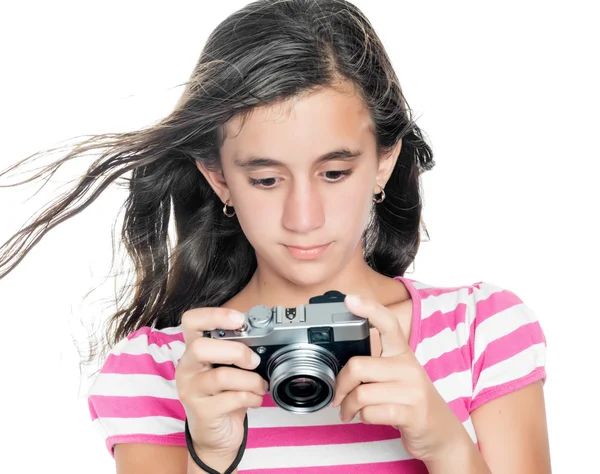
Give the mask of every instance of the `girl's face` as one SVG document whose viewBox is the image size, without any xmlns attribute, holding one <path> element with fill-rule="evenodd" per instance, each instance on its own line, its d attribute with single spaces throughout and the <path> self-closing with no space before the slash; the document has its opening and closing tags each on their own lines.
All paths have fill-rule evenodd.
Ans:
<svg viewBox="0 0 600 474">
<path fill-rule="evenodd" d="M 301 286 L 318 285 L 339 275 L 351 261 L 362 260 L 361 237 L 369 218 L 373 197 L 386 183 L 398 156 L 400 142 L 388 159 L 377 157 L 376 142 L 371 127 L 371 118 L 361 99 L 351 91 L 345 93 L 332 89 L 323 90 L 272 106 L 258 108 L 243 122 L 238 116 L 226 124 L 227 137 L 221 149 L 222 176 L 199 167 L 223 201 L 229 199 L 244 232 L 256 252 L 259 270 L 275 274 Z"/>
</svg>

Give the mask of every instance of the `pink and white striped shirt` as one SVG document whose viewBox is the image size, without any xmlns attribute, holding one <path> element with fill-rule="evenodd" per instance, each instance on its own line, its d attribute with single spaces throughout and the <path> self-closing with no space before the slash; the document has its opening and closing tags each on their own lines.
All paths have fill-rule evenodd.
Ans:
<svg viewBox="0 0 600 474">
<path fill-rule="evenodd" d="M 476 444 L 477 439 L 469 413 L 489 401 L 539 380 L 545 381 L 545 363 L 546 341 L 536 316 L 514 293 L 485 282 L 454 288 L 435 287 L 404 277 L 397 277 L 407 288 L 412 298 L 413 316 L 409 345 L 437 388 Z M 411 457 L 404 448 L 397 430 L 389 426 L 361 424 L 358 420 L 343 425 L 339 418 L 339 409 L 326 408 L 311 414 L 293 414 L 276 406 L 270 396 L 265 395 L 262 407 L 248 410 L 249 430 L 246 452 L 239 466 L 239 472 L 244 474 L 313 473 L 327 474 L 380 473 L 414 474 L 427 472 L 423 463 Z M 175 368 L 184 351 L 184 341 L 180 327 L 157 330 L 147 327 L 136 331 L 114 347 L 89 392 L 89 407 L 93 422 L 101 433 L 111 454 L 116 443 L 144 443 L 185 446 L 184 431 L 185 414 L 177 395 L 175 380 Z"/>
</svg>

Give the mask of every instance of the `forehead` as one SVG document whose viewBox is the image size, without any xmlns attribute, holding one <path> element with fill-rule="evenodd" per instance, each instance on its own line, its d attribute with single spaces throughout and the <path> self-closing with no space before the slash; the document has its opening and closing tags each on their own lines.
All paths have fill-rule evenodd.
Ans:
<svg viewBox="0 0 600 474">
<path fill-rule="evenodd" d="M 305 160 L 310 157 L 316 157 L 333 149 L 341 147 L 365 148 L 375 144 L 371 116 L 359 94 L 348 88 L 341 89 L 325 88 L 271 105 L 256 108 L 244 118 L 237 116 L 225 124 L 226 137 L 221 150 L 223 159 L 241 159 L 245 156 L 255 154 L 268 155 L 282 161 Z"/>
</svg>

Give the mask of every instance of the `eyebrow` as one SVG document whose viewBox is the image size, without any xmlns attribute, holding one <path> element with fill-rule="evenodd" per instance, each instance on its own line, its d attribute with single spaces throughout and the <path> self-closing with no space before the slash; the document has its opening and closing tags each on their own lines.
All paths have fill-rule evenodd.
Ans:
<svg viewBox="0 0 600 474">
<path fill-rule="evenodd" d="M 243 160 L 235 159 L 234 163 L 238 166 L 245 169 L 254 169 L 271 166 L 278 167 L 286 166 L 285 164 L 273 158 L 257 156 L 251 156 Z M 315 164 L 321 163 L 334 160 L 352 161 L 362 154 L 362 150 L 351 150 L 347 148 L 341 148 L 329 152 L 322 155 L 315 160 Z"/>
</svg>

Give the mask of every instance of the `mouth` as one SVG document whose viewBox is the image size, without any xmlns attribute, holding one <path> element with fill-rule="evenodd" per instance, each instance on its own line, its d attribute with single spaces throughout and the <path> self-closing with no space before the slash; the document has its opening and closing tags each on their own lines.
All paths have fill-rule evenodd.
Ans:
<svg viewBox="0 0 600 474">
<path fill-rule="evenodd" d="M 322 255 L 329 247 L 331 243 L 326 244 L 306 246 L 288 245 L 284 245 L 291 255 L 295 258 L 301 260 L 310 260 L 315 259 Z"/>
</svg>

